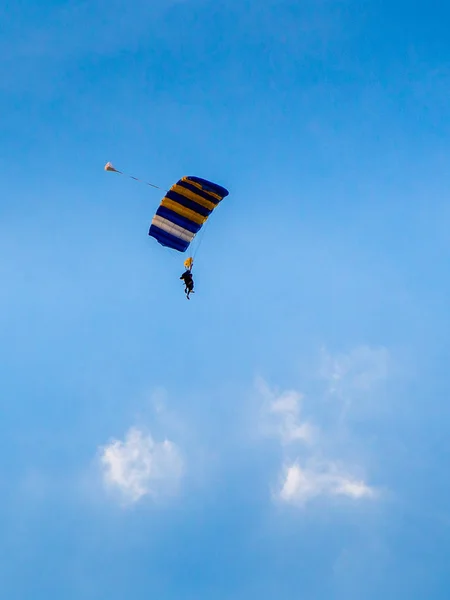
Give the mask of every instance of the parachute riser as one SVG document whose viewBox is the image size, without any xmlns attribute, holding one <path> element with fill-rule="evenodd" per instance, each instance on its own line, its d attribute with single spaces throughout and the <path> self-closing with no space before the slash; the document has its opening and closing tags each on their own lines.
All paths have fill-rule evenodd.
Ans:
<svg viewBox="0 0 450 600">
<path fill-rule="evenodd" d="M 128 174 L 122 172 L 113 167 L 112 163 L 108 162 L 104 167 L 105 171 L 115 172 L 115 173 L 123 175 L 132 179 L 139 182 L 143 183 L 156 189 L 163 189 L 153 184 Z"/>
</svg>

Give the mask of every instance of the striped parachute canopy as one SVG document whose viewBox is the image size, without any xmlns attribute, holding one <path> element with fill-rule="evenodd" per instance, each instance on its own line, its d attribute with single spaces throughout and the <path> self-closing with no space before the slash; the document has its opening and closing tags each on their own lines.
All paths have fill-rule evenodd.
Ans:
<svg viewBox="0 0 450 600">
<path fill-rule="evenodd" d="M 149 231 L 149 235 L 155 238 L 161 245 L 166 246 L 181 252 L 185 252 L 196 235 L 221 200 L 229 194 L 228 190 L 221 186 L 198 177 L 186 176 L 173 185 L 162 200 L 153 218 Z"/>
</svg>

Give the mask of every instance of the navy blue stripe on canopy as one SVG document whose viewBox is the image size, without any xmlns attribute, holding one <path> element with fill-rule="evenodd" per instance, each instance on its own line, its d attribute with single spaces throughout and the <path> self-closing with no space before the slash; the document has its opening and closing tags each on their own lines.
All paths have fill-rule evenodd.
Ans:
<svg viewBox="0 0 450 600">
<path fill-rule="evenodd" d="M 156 211 L 156 215 L 160 216 L 193 233 L 197 233 L 201 229 L 202 225 L 196 223 L 184 217 L 164 206 L 159 206 Z"/>
<path fill-rule="evenodd" d="M 219 185 L 204 179 L 198 177 L 192 176 L 187 176 L 186 179 L 194 182 L 199 184 L 203 187 L 205 191 L 210 191 L 222 197 L 222 198 L 226 197 L 229 193 L 227 189 Z"/>
<path fill-rule="evenodd" d="M 206 217 L 210 215 L 212 211 L 189 199 L 176 192 L 170 190 L 166 193 L 165 197 L 176 202 L 189 209 L 204 217 Z"/>
<path fill-rule="evenodd" d="M 188 247 L 190 243 L 175 236 L 167 232 L 152 224 L 149 230 L 149 236 L 153 237 L 162 245 L 173 249 L 181 252 L 185 252 Z"/>
<path fill-rule="evenodd" d="M 216 205 L 220 202 L 220 200 L 212 196 L 206 192 L 200 189 L 196 186 L 186 181 L 180 180 L 177 185 L 186 189 L 206 200 Z"/>
</svg>

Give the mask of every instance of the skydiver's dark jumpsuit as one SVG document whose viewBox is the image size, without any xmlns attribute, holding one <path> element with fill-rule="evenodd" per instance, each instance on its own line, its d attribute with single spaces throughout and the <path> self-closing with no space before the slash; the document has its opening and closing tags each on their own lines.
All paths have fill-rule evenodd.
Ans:
<svg viewBox="0 0 450 600">
<path fill-rule="evenodd" d="M 189 298 L 190 293 L 193 293 L 194 284 L 192 275 L 190 271 L 186 270 L 181 276 L 180 279 L 184 280 L 185 286 L 185 291 L 187 298 L 188 300 Z"/>
</svg>

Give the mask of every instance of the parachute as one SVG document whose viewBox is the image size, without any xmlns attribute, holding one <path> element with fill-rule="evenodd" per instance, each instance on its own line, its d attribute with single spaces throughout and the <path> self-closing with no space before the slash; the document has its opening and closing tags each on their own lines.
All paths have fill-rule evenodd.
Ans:
<svg viewBox="0 0 450 600">
<path fill-rule="evenodd" d="M 166 192 L 153 218 L 149 231 L 149 236 L 153 237 L 162 245 L 180 252 L 185 252 L 199 231 L 217 206 L 229 193 L 224 187 L 201 178 L 192 176 L 184 176 Z"/>
<path fill-rule="evenodd" d="M 165 194 L 153 217 L 148 234 L 155 239 L 162 245 L 180 252 L 185 252 L 197 234 L 206 222 L 211 214 L 218 205 L 229 193 L 227 189 L 217 184 L 201 178 L 192 176 L 185 176 L 172 186 Z M 107 171 L 123 175 L 157 189 L 161 189 L 160 187 L 118 170 L 113 166 L 111 162 L 107 162 L 104 168 Z M 183 261 L 186 270 L 191 271 L 194 260 L 192 256 Z"/>
</svg>

